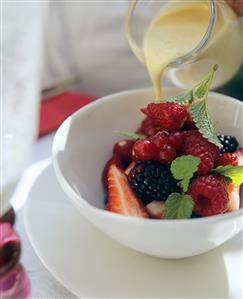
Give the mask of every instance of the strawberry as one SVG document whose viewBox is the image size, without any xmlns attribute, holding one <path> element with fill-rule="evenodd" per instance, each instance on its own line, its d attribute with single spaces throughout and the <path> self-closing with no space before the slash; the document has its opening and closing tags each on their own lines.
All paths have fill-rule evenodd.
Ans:
<svg viewBox="0 0 243 299">
<path fill-rule="evenodd" d="M 105 166 L 103 170 L 102 177 L 102 181 L 105 188 L 107 189 L 108 185 L 108 171 L 111 165 L 115 164 L 118 168 L 123 169 L 122 163 L 118 155 L 113 155 L 112 158 L 111 158 L 107 161 Z"/>
<path fill-rule="evenodd" d="M 155 124 L 165 130 L 169 132 L 172 131 L 176 131 L 180 129 L 184 123 L 188 116 L 187 108 L 186 106 L 175 103 L 149 103 L 145 108 L 141 109 L 142 112 L 152 119 Z"/>
<path fill-rule="evenodd" d="M 226 165 L 238 166 L 238 158 L 235 154 L 231 153 L 223 153 L 223 155 L 222 153 L 216 161 L 215 160 L 215 165 L 216 167 L 221 166 L 228 166 Z"/>
<path fill-rule="evenodd" d="M 194 121 L 193 121 L 192 117 L 190 113 L 188 113 L 188 116 L 183 125 L 183 130 L 190 130 L 197 129 L 197 128 Z"/>
<path fill-rule="evenodd" d="M 152 119 L 148 117 L 146 117 L 141 123 L 139 128 L 137 129 L 136 133 L 141 134 L 147 136 L 152 136 L 156 134 L 159 130 L 159 128 L 157 127 Z"/>
<path fill-rule="evenodd" d="M 147 212 L 145 207 L 141 201 L 141 200 L 136 197 L 129 185 L 125 174 L 115 165 L 111 164 L 108 170 L 108 199 L 107 203 L 106 210 L 116 213 L 126 215 L 139 217 L 148 218 L 149 216 Z"/>
</svg>

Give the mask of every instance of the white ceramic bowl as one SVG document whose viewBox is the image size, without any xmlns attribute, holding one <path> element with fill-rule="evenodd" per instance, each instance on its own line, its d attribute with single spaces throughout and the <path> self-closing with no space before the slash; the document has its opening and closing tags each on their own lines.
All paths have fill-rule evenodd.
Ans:
<svg viewBox="0 0 243 299">
<path fill-rule="evenodd" d="M 138 110 L 153 98 L 151 90 L 143 89 L 123 92 L 107 96 L 92 103 L 75 113 L 62 124 L 56 134 L 53 145 L 53 161 L 58 181 L 72 202 L 80 212 L 84 216 L 101 230 L 115 240 L 128 247 L 143 253 L 158 257 L 169 258 L 182 258 L 197 255 L 208 251 L 218 246 L 234 236 L 243 228 L 243 208 L 238 211 L 210 217 L 186 220 L 156 220 L 131 217 L 104 211 L 104 192 L 101 180 L 102 170 L 111 153 L 114 142 L 123 138 L 113 132 L 114 130 L 133 131 L 137 128 L 143 116 Z M 229 97 L 215 93 L 210 93 L 209 98 L 210 111 L 221 133 L 236 135 L 242 147 L 243 143 L 243 130 L 238 126 L 243 125 L 243 103 Z M 177 89 L 166 89 L 166 96 L 178 93 Z"/>
</svg>

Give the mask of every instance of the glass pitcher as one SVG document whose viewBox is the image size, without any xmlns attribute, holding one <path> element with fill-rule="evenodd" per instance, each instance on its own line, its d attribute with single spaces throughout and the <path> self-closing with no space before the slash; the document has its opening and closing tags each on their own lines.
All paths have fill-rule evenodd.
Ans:
<svg viewBox="0 0 243 299">
<path fill-rule="evenodd" d="M 42 55 L 44 32 L 44 28 L 48 5 L 47 1 L 24 1 L 5 1 L 2 5 L 2 26 L 1 45 L 2 53 L 1 57 L 2 73 L 0 104 L 1 106 L 1 131 L 0 135 L 1 143 L 1 149 L 0 170 L 1 174 L 0 187 L 0 217 L 4 215 L 10 207 L 10 198 L 15 189 L 16 185 L 31 157 L 31 148 L 35 138 L 38 122 L 41 75 Z"/>
<path fill-rule="evenodd" d="M 243 56 L 243 39 L 241 29 L 240 19 L 228 5 L 224 1 L 210 0 L 197 0 L 193 4 L 204 5 L 208 5 L 209 17 L 208 25 L 205 29 L 205 34 L 199 43 L 188 53 L 169 64 L 164 74 L 172 83 L 179 87 L 186 88 L 193 86 L 202 78 L 215 63 L 219 64 L 219 69 L 213 84 L 213 88 L 221 86 L 230 80 L 237 72 L 242 64 Z M 173 1 L 167 0 L 160 1 L 156 0 L 152 1 L 132 0 L 130 4 L 126 20 L 127 39 L 133 52 L 142 63 L 145 64 L 143 49 L 143 42 L 145 34 L 154 18 L 163 13 L 169 8 L 173 6 L 180 6 L 191 5 L 192 1 L 180 0 Z"/>
</svg>

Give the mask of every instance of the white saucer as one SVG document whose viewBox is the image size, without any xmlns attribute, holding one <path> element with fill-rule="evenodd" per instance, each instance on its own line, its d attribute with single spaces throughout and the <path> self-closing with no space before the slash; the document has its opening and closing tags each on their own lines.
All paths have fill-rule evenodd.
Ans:
<svg viewBox="0 0 243 299">
<path fill-rule="evenodd" d="M 243 294 L 241 283 L 243 274 L 242 270 L 243 263 L 242 234 L 233 239 L 222 246 L 206 254 L 182 260 L 166 260 L 149 257 L 126 248 L 114 242 L 87 222 L 73 207 L 62 191 L 56 180 L 52 165 L 50 163 L 42 172 L 34 183 L 29 194 L 25 210 L 25 224 L 27 233 L 36 252 L 46 267 L 58 281 L 79 298 L 242 298 Z"/>
</svg>

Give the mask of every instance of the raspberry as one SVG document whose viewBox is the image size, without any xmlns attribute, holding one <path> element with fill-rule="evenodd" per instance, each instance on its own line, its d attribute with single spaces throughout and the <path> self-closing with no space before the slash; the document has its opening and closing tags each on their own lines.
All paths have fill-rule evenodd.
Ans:
<svg viewBox="0 0 243 299">
<path fill-rule="evenodd" d="M 161 162 L 163 164 L 167 165 L 171 164 L 174 159 L 175 159 L 176 155 L 176 150 L 170 145 L 166 145 L 159 151 L 158 158 L 159 162 Z"/>
<path fill-rule="evenodd" d="M 239 145 L 238 141 L 237 140 L 234 136 L 229 135 L 225 135 L 221 134 L 222 135 L 218 135 L 219 140 L 223 146 L 222 150 L 221 148 L 221 153 L 224 153 L 228 152 L 232 153 L 235 152 Z"/>
<path fill-rule="evenodd" d="M 238 166 L 238 158 L 235 154 L 229 153 L 226 153 L 222 154 L 215 162 L 215 164 L 216 168 L 218 166 L 228 166 L 226 165 Z"/>
<path fill-rule="evenodd" d="M 214 159 L 217 159 L 219 157 L 220 151 L 219 147 L 218 147 L 214 144 L 210 143 L 208 140 L 203 137 L 201 133 L 197 130 L 192 130 L 184 133 L 184 146 L 185 148 L 194 146 L 194 145 L 198 143 L 203 144 L 206 148 L 207 146 L 208 150 L 212 155 Z"/>
<path fill-rule="evenodd" d="M 197 157 L 200 158 L 201 162 L 200 161 L 199 167 L 196 173 L 198 175 L 204 175 L 208 174 L 213 167 L 214 165 L 215 160 L 218 158 L 219 154 L 219 148 L 213 144 L 209 142 L 203 137 L 199 131 L 196 130 L 186 131 L 185 134 L 184 143 L 182 148 L 180 152 L 185 155 L 192 155 Z"/>
<path fill-rule="evenodd" d="M 220 148 L 216 146 L 216 145 L 209 142 L 208 141 L 210 151 L 212 155 L 215 160 L 219 158 L 220 154 Z"/>
<path fill-rule="evenodd" d="M 163 129 L 167 131 L 174 131 L 179 130 L 182 126 L 187 117 L 188 114 L 186 106 L 175 103 L 151 103 L 145 108 L 141 109 L 142 112 L 152 119 L 153 119 L 154 123 Z"/>
<path fill-rule="evenodd" d="M 123 140 L 116 143 L 113 148 L 113 153 L 118 156 L 119 156 L 121 160 L 125 162 L 133 160 L 132 159 L 132 152 L 133 146 L 135 142 L 134 140 Z"/>
<path fill-rule="evenodd" d="M 214 215 L 221 214 L 227 211 L 229 203 L 229 199 L 228 194 L 226 188 L 226 182 L 224 178 L 220 176 L 216 175 L 209 175 L 195 178 L 192 182 L 189 187 L 188 194 L 191 195 L 194 201 L 194 212 L 201 216 L 209 216 Z"/>
<path fill-rule="evenodd" d="M 176 150 L 180 150 L 182 148 L 184 141 L 184 132 L 180 131 L 182 132 L 178 132 L 170 133 L 168 137 L 169 142 Z"/>
<path fill-rule="evenodd" d="M 136 141 L 133 147 L 133 154 L 134 158 L 140 160 L 145 161 L 150 160 L 156 157 L 158 152 L 156 145 L 149 140 L 147 139 L 142 139 L 144 140 L 140 140 Z"/>
<path fill-rule="evenodd" d="M 140 162 L 135 165 L 129 173 L 128 178 L 130 184 L 132 188 L 141 198 L 145 205 L 148 204 L 154 200 L 166 200 L 171 193 L 180 191 L 177 185 L 177 182 L 172 175 L 169 166 L 164 165 L 157 161 L 148 161 L 144 162 Z"/>
</svg>

